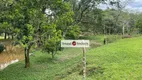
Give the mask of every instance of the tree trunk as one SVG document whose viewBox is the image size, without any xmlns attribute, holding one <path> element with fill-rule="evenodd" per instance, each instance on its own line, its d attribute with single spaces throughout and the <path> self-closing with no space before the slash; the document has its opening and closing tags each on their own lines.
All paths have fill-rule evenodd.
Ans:
<svg viewBox="0 0 142 80">
<path fill-rule="evenodd" d="M 54 59 L 54 51 L 52 51 L 52 59 Z"/>
<path fill-rule="evenodd" d="M 12 40 L 15 38 L 13 37 L 15 36 L 11 35 L 12 36 Z"/>
<path fill-rule="evenodd" d="M 37 39 L 38 39 L 37 46 L 39 48 L 40 48 L 42 44 L 41 38 L 41 34 L 42 30 L 41 32 L 41 26 L 42 22 L 40 22 L 38 26 Z"/>
<path fill-rule="evenodd" d="M 8 34 L 8 39 L 10 39 L 10 34 L 8 32 L 7 36 Z"/>
<path fill-rule="evenodd" d="M 25 68 L 26 68 L 30 67 L 30 63 L 29 52 L 29 48 L 27 47 L 25 47 Z"/>
<path fill-rule="evenodd" d="M 7 37 L 7 33 L 5 31 L 4 35 L 4 39 L 8 38 Z"/>
<path fill-rule="evenodd" d="M 123 24 L 122 31 L 122 35 L 126 34 L 125 33 L 125 28 Z"/>
<path fill-rule="evenodd" d="M 104 45 L 107 44 L 107 40 L 108 39 L 104 38 L 104 43 L 103 41 Z"/>
</svg>

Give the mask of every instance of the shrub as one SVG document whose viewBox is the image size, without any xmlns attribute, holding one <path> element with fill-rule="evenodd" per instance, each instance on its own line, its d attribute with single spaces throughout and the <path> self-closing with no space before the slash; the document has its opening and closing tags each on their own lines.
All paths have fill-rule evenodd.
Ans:
<svg viewBox="0 0 142 80">
<path fill-rule="evenodd" d="M 94 41 L 93 42 L 92 41 L 90 45 L 92 49 L 93 48 L 94 48 L 102 46 L 102 44 L 98 42 Z"/>
<path fill-rule="evenodd" d="M 104 39 L 104 44 L 107 43 L 111 43 L 117 40 L 121 39 L 121 36 L 117 35 L 110 35 L 105 38 Z"/>
<path fill-rule="evenodd" d="M 131 35 L 124 35 L 123 34 L 122 39 L 127 38 L 131 38 Z"/>
<path fill-rule="evenodd" d="M 0 44 L 0 53 L 4 51 L 3 50 L 5 49 L 5 46 L 2 44 Z"/>
<path fill-rule="evenodd" d="M 80 30 L 79 26 L 75 25 L 76 26 L 69 26 L 69 30 L 70 29 L 67 33 L 66 35 L 66 39 L 78 39 L 79 38 Z"/>
</svg>

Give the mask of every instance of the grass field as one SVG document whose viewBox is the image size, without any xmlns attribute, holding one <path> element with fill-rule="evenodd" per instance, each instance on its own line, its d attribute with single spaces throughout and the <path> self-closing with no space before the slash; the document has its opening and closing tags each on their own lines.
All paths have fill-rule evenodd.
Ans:
<svg viewBox="0 0 142 80">
<path fill-rule="evenodd" d="M 104 46 L 93 49 L 87 53 L 87 67 L 88 71 L 87 80 L 141 80 L 142 78 L 142 46 L 142 37 L 138 37 L 136 38 L 132 38 L 120 40 L 114 43 L 109 44 Z M 79 79 L 77 78 L 81 76 L 77 74 L 79 73 L 74 73 L 63 80 L 70 80 L 74 78 L 74 76 L 76 76 L 74 80 L 81 80 L 81 78 Z"/>
<path fill-rule="evenodd" d="M 0 39 L 4 39 L 4 37 L 0 36 Z"/>
<path fill-rule="evenodd" d="M 87 50 L 87 79 L 85 80 L 141 80 L 142 78 L 142 46 L 142 37 L 135 37 L 137 38 L 132 38 L 119 40 L 113 43 L 108 44 L 103 46 L 92 49 Z M 67 48 L 63 51 L 59 52 L 53 60 L 51 59 L 51 55 L 46 53 L 42 53 L 39 51 L 35 53 L 35 56 L 31 56 L 31 67 L 27 69 L 24 68 L 24 61 L 21 61 L 17 63 L 11 65 L 2 71 L 0 71 L 0 80 L 82 80 L 82 50 L 79 48 L 76 49 L 72 48 L 71 49 Z"/>
<path fill-rule="evenodd" d="M 5 69 L 2 71 L 0 71 L 0 80 L 59 80 L 67 76 L 71 71 L 77 67 L 77 65 L 81 64 L 81 55 L 80 57 L 81 53 L 80 54 L 81 50 L 81 49 L 65 49 L 64 52 L 58 52 L 54 60 L 51 59 L 51 55 L 47 53 L 36 52 L 35 55 L 36 56 L 31 56 L 31 67 L 27 69 L 24 68 L 24 61 L 21 61 L 15 64 L 13 64 L 9 66 Z"/>
</svg>

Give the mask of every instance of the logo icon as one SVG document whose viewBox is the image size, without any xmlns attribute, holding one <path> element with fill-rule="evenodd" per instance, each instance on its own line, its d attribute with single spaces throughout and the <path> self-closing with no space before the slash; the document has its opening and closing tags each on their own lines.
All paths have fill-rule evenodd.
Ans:
<svg viewBox="0 0 142 80">
<path fill-rule="evenodd" d="M 76 46 L 76 42 L 74 40 L 72 43 L 73 46 Z"/>
</svg>

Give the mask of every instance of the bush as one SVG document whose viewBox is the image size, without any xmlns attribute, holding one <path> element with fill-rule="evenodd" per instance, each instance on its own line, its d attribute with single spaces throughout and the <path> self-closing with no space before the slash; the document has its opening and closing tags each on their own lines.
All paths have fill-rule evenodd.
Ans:
<svg viewBox="0 0 142 80">
<path fill-rule="evenodd" d="M 131 38 L 131 35 L 124 35 L 123 34 L 122 39 L 127 38 Z"/>
<path fill-rule="evenodd" d="M 101 46 L 103 45 L 99 42 L 93 41 L 91 41 L 91 45 L 90 43 L 91 48 L 96 48 Z"/>
<path fill-rule="evenodd" d="M 3 50 L 5 49 L 5 46 L 2 44 L 0 44 L 0 53 L 4 51 Z"/>
<path fill-rule="evenodd" d="M 110 35 L 105 38 L 104 39 L 104 44 L 107 43 L 111 43 L 117 40 L 121 39 L 121 36 L 117 35 Z"/>
</svg>

